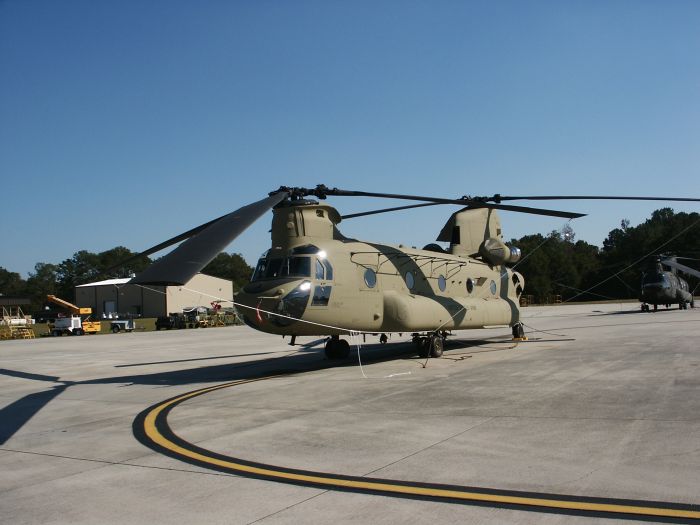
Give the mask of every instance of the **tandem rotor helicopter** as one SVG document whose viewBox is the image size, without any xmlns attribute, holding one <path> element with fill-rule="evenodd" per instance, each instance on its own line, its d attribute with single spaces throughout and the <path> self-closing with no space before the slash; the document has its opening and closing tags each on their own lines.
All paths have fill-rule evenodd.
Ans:
<svg viewBox="0 0 700 525">
<path fill-rule="evenodd" d="M 281 187 L 262 199 L 163 242 L 135 256 L 149 255 L 180 242 L 179 246 L 131 280 L 130 284 L 183 285 L 261 216 L 272 209 L 271 248 L 259 259 L 250 283 L 235 295 L 234 303 L 244 321 L 254 329 L 273 334 L 292 337 L 292 345 L 297 336 L 328 336 L 324 351 L 329 359 L 345 358 L 349 353 L 349 342 L 339 336 L 356 332 L 377 334 L 384 343 L 390 333 L 411 333 L 420 355 L 438 357 L 442 356 L 445 338 L 450 331 L 500 325 L 511 327 L 514 338 L 525 337 L 520 319 L 519 300 L 525 285 L 524 277 L 506 265 L 520 261 L 521 251 L 504 243 L 498 210 L 574 219 L 585 214 L 506 204 L 502 202 L 518 200 L 635 200 L 699 201 L 693 198 L 624 197 L 602 196 L 508 196 L 444 198 L 344 190 L 319 185 L 314 188 Z M 451 215 L 436 239 L 449 244 L 447 249 L 431 243 L 421 249 L 346 238 L 337 228 L 341 220 L 420 207 L 447 204 L 463 207 Z M 333 206 L 320 202 L 330 196 L 367 197 L 415 201 L 420 203 L 341 216 Z"/>
<path fill-rule="evenodd" d="M 666 256 L 656 256 L 647 271 L 643 273 L 640 298 L 642 311 L 650 312 L 650 304 L 654 306 L 652 310 L 657 311 L 659 303 L 668 307 L 672 304 L 678 304 L 680 309 L 687 309 L 689 304 L 691 308 L 695 307 L 693 294 L 689 288 L 688 282 L 680 276 L 678 272 L 700 277 L 700 272 L 678 262 L 678 259 L 689 259 L 684 257 Z"/>
</svg>

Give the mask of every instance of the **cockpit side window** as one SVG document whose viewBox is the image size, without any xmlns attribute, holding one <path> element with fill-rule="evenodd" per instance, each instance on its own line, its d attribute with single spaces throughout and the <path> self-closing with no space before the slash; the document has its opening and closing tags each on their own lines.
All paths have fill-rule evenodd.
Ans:
<svg viewBox="0 0 700 525">
<path fill-rule="evenodd" d="M 261 258 L 258 262 L 255 270 L 251 279 L 253 282 L 261 279 L 264 277 L 267 266 L 267 261 L 265 258 Z"/>
<path fill-rule="evenodd" d="M 315 259 L 315 278 L 318 280 L 323 280 L 324 278 L 324 267 L 318 259 Z"/>
<path fill-rule="evenodd" d="M 275 278 L 279 276 L 283 261 L 283 259 L 279 258 L 275 258 L 268 261 L 268 263 L 265 275 L 266 278 Z"/>
</svg>

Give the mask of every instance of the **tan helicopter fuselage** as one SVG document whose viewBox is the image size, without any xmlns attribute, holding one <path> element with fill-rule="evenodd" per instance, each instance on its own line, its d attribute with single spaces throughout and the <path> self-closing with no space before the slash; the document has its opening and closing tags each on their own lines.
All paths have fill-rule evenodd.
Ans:
<svg viewBox="0 0 700 525">
<path fill-rule="evenodd" d="M 273 334 L 307 336 L 339 335 L 350 332 L 389 333 L 393 332 L 412 333 L 445 331 L 500 325 L 512 326 L 519 322 L 519 297 L 525 284 L 521 275 L 494 261 L 509 260 L 508 248 L 502 243 L 498 218 L 494 209 L 471 209 L 454 214 L 440 236 L 452 235 L 452 244 L 447 252 L 436 245 L 429 245 L 429 250 L 347 239 L 335 227 L 341 221 L 338 212 L 331 206 L 308 201 L 275 208 L 272 229 L 272 247 L 259 261 L 251 282 L 236 295 L 239 312 L 247 324 L 256 329 Z M 487 257 L 475 257 L 480 252 Z"/>
</svg>

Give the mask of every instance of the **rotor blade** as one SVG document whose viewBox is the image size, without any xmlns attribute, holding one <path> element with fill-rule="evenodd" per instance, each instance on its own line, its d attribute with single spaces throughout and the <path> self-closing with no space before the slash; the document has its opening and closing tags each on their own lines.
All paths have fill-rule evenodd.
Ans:
<svg viewBox="0 0 700 525">
<path fill-rule="evenodd" d="M 690 202 L 700 202 L 700 198 L 659 197 L 619 196 L 504 196 L 496 194 L 492 197 L 486 198 L 486 200 L 496 202 L 512 200 L 624 200 L 647 201 L 667 201 Z"/>
<path fill-rule="evenodd" d="M 226 216 L 222 216 L 218 218 L 196 227 L 148 249 L 132 256 L 122 261 L 115 265 L 106 269 L 101 273 L 109 274 L 118 269 L 123 267 L 136 260 L 142 257 L 151 255 L 182 241 L 198 233 L 215 222 Z"/>
<path fill-rule="evenodd" d="M 687 274 L 692 275 L 696 277 L 700 277 L 700 272 L 694 269 L 679 263 L 671 259 L 662 259 L 661 264 L 671 267 L 675 268 Z"/>
<path fill-rule="evenodd" d="M 365 216 L 384 213 L 409 209 L 422 207 L 433 206 L 438 205 L 443 203 L 437 203 L 432 202 L 428 203 L 424 203 L 390 208 L 380 209 L 376 210 L 345 215 L 341 216 L 343 220 Z"/>
<path fill-rule="evenodd" d="M 539 208 L 519 206 L 474 202 L 467 205 L 471 208 L 480 208 L 484 207 L 493 209 L 531 214 L 573 219 L 586 216 L 586 214 L 545 209 Z"/>
<path fill-rule="evenodd" d="M 477 208 L 485 207 L 495 209 L 540 215 L 551 216 L 571 219 L 586 216 L 584 214 L 560 211 L 529 207 L 504 205 L 489 203 L 482 200 L 465 197 L 458 199 L 450 199 L 422 196 L 418 196 L 355 191 L 342 190 L 335 188 L 326 191 L 328 195 L 341 196 L 357 196 L 387 198 L 406 200 L 423 201 L 438 204 L 453 204 Z"/>
<path fill-rule="evenodd" d="M 157 261 L 144 271 L 131 280 L 129 284 L 183 285 L 203 268 L 239 235 L 270 209 L 289 196 L 288 192 L 278 192 L 264 199 L 248 205 L 215 220 L 194 229 L 199 231 L 174 250 Z"/>
<path fill-rule="evenodd" d="M 142 252 L 130 259 L 131 260 L 135 259 L 141 256 L 147 256 L 160 251 L 177 243 L 189 238 L 198 233 L 217 221 L 225 217 L 224 215 L 194 228 L 150 248 Z"/>
</svg>

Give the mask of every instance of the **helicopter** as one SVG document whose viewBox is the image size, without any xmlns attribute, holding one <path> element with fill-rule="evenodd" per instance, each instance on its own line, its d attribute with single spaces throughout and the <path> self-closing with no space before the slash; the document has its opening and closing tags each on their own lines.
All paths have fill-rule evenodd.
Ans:
<svg viewBox="0 0 700 525">
<path fill-rule="evenodd" d="M 688 282 L 679 275 L 678 271 L 700 278 L 700 272 L 678 262 L 678 259 L 686 259 L 682 257 L 668 256 L 656 256 L 647 271 L 643 273 L 640 300 L 642 302 L 641 309 L 644 313 L 650 311 L 650 303 L 653 307 L 653 311 L 657 310 L 659 304 L 664 304 L 667 308 L 672 304 L 678 304 L 680 309 L 694 308 L 694 294 L 690 292 Z"/>
<path fill-rule="evenodd" d="M 349 342 L 339 336 L 357 333 L 379 335 L 381 344 L 387 342 L 387 333 L 412 333 L 412 339 L 421 357 L 441 357 L 445 340 L 450 331 L 508 325 L 517 340 L 526 337 L 521 321 L 519 300 L 525 286 L 524 276 L 508 267 L 521 259 L 520 250 L 503 242 L 499 210 L 573 219 L 586 214 L 502 203 L 517 200 L 571 200 L 576 199 L 700 201 L 694 198 L 586 196 L 507 196 L 444 198 L 344 190 L 320 185 L 313 188 L 281 187 L 260 200 L 187 231 L 138 254 L 134 258 L 152 254 L 180 242 L 179 246 L 132 279 L 129 283 L 139 285 L 183 285 L 256 220 L 272 209 L 271 247 L 257 262 L 251 281 L 234 296 L 234 304 L 245 323 L 256 330 L 283 336 L 291 336 L 292 346 L 297 336 L 326 336 L 325 353 L 329 359 L 346 358 L 350 350 Z M 432 242 L 421 249 L 403 246 L 345 238 L 338 227 L 342 220 L 434 205 L 459 205 L 461 209 L 451 214 L 436 240 L 449 244 L 448 249 Z M 419 203 L 341 216 L 335 208 L 322 202 L 329 197 L 368 197 L 414 201 Z"/>
</svg>

